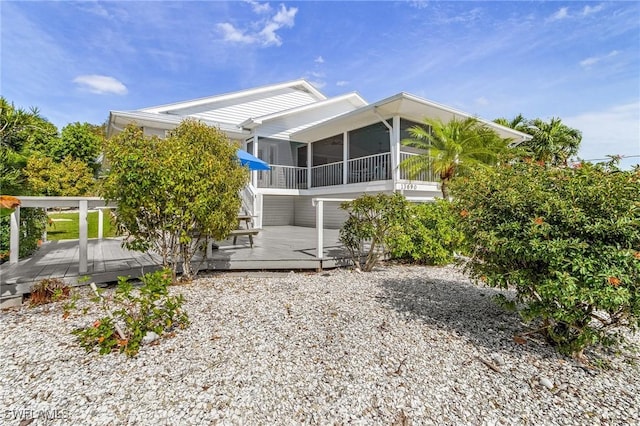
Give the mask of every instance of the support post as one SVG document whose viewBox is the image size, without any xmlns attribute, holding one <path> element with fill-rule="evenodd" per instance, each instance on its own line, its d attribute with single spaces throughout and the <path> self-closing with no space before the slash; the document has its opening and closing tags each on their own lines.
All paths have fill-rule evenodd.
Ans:
<svg viewBox="0 0 640 426">
<path fill-rule="evenodd" d="M 79 273 L 83 274 L 87 273 L 88 269 L 88 225 L 87 221 L 88 207 L 88 200 L 80 200 L 79 203 Z"/>
<path fill-rule="evenodd" d="M 20 217 L 20 208 L 18 205 L 11 214 L 10 219 L 10 264 L 18 263 L 19 258 Z"/>
<path fill-rule="evenodd" d="M 316 200 L 316 219 L 317 241 L 317 252 L 316 256 L 319 260 L 323 258 L 323 200 Z"/>
<path fill-rule="evenodd" d="M 349 132 L 344 132 L 343 135 L 343 175 L 342 180 L 343 178 L 343 184 L 345 185 L 349 183 L 348 177 L 349 177 L 348 163 L 349 157 L 349 156 L 348 133 Z"/>
<path fill-rule="evenodd" d="M 98 239 L 101 240 L 103 239 L 104 223 L 104 209 L 99 207 L 98 212 Z"/>
<path fill-rule="evenodd" d="M 308 143 L 307 148 L 307 189 L 313 188 L 312 187 L 312 179 L 313 155 L 312 153 L 313 145 L 312 143 Z"/>
</svg>

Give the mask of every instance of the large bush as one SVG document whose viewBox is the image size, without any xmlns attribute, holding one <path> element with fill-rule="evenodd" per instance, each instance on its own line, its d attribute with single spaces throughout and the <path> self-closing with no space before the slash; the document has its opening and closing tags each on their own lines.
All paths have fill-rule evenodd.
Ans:
<svg viewBox="0 0 640 426">
<path fill-rule="evenodd" d="M 126 231 L 128 248 L 144 251 L 154 248 L 162 257 L 164 265 L 171 267 L 175 276 L 178 266 L 182 264 L 184 278 L 189 279 L 195 272 L 191 264 L 191 259 L 206 235 L 217 240 L 224 239 L 237 224 L 237 215 L 241 204 L 239 191 L 248 181 L 249 173 L 238 161 L 235 147 L 221 131 L 199 122 L 186 120 L 163 140 L 156 137 L 145 137 L 142 130 L 134 125 L 130 125 L 120 134 L 107 143 L 105 152 L 110 169 L 102 187 L 102 193 L 106 199 L 117 201 L 117 223 Z"/>
<path fill-rule="evenodd" d="M 349 252 L 355 265 L 363 271 L 371 271 L 382 257 L 386 255 L 391 241 L 402 234 L 402 230 L 408 214 L 408 201 L 399 193 L 391 195 L 381 193 L 374 195 L 364 195 L 352 201 L 342 203 L 341 208 L 348 211 L 349 215 L 339 232 L 340 240 Z"/>
<path fill-rule="evenodd" d="M 403 225 L 403 232 L 391 241 L 389 245 L 391 258 L 409 260 L 413 262 L 434 265 L 444 265 L 454 262 L 454 253 L 460 249 L 463 239 L 463 234 L 456 226 L 457 221 L 453 213 L 451 203 L 445 200 L 439 199 L 432 203 L 411 204 L 407 206 L 408 210 L 407 218 Z"/>
<path fill-rule="evenodd" d="M 637 328 L 640 324 L 640 170 L 622 172 L 613 165 L 581 164 L 573 168 L 550 168 L 534 163 L 502 166 L 492 170 L 477 172 L 453 185 L 456 210 L 471 251 L 471 259 L 467 267 L 473 276 L 493 287 L 514 288 L 517 292 L 517 307 L 525 320 L 540 320 L 541 331 L 564 351 L 579 357 L 586 346 L 597 343 L 613 343 L 617 327 Z"/>
<path fill-rule="evenodd" d="M 30 255 L 37 250 L 41 239 L 47 224 L 47 216 L 44 209 L 36 208 L 20 208 L 20 215 L 19 255 L 20 259 Z M 0 218 L 0 262 L 8 260 L 10 248 L 10 216 L 4 216 Z"/>
</svg>

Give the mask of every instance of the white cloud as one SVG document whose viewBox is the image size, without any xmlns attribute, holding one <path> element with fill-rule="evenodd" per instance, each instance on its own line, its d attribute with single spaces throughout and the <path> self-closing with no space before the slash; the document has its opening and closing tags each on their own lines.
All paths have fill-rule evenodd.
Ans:
<svg viewBox="0 0 640 426">
<path fill-rule="evenodd" d="M 568 11 L 568 7 L 562 7 L 547 19 L 549 21 L 556 21 L 564 19 L 568 17 L 569 16 Z"/>
<path fill-rule="evenodd" d="M 223 35 L 225 41 L 244 43 L 250 44 L 256 41 L 255 37 L 245 34 L 241 31 L 235 28 L 232 24 L 228 23 L 218 23 L 217 27 Z"/>
<path fill-rule="evenodd" d="M 475 104 L 481 106 L 485 106 L 489 105 L 489 100 L 484 97 L 480 97 L 475 99 Z"/>
<path fill-rule="evenodd" d="M 257 1 L 251 0 L 245 0 L 245 2 L 251 5 L 254 12 L 258 14 L 265 13 L 267 13 L 271 11 L 271 7 L 269 3 L 261 3 Z"/>
<path fill-rule="evenodd" d="M 265 46 L 269 46 L 274 45 L 278 46 L 282 45 L 282 38 L 275 32 L 284 27 L 293 27 L 295 23 L 295 17 L 299 9 L 295 7 L 286 8 L 282 3 L 277 13 L 269 18 L 258 21 L 251 22 L 250 28 L 262 28 L 258 31 L 252 30 L 243 30 L 236 28 L 233 24 L 226 22 L 217 24 L 217 28 L 222 34 L 225 41 L 249 44 L 259 43 Z M 254 13 L 266 13 L 272 9 L 265 9 L 265 4 L 260 4 L 256 2 L 248 1 L 253 7 Z"/>
<path fill-rule="evenodd" d="M 125 85 L 121 82 L 113 77 L 100 75 L 81 75 L 73 79 L 73 82 L 88 90 L 92 93 L 101 94 L 106 94 L 111 93 L 119 95 L 125 95 L 128 91 Z"/>
<path fill-rule="evenodd" d="M 317 89 L 321 89 L 325 87 L 326 86 L 326 82 L 324 81 L 312 81 L 314 80 L 308 82 L 315 87 Z"/>
<path fill-rule="evenodd" d="M 349 81 L 341 80 L 336 82 L 336 86 L 341 87 L 345 86 L 349 84 Z"/>
<path fill-rule="evenodd" d="M 570 117 L 562 118 L 565 124 L 581 131 L 583 137 L 578 156 L 586 160 L 597 159 L 603 159 L 608 155 L 620 155 L 625 156 L 640 155 L 640 100 L 636 102 L 614 106 L 600 111 L 593 111 Z M 633 164 L 640 163 L 640 158 L 631 158 L 624 165 L 629 167 Z"/>
<path fill-rule="evenodd" d="M 314 61 L 316 63 L 321 64 L 325 62 L 322 56 L 318 56 Z"/>
<path fill-rule="evenodd" d="M 427 7 L 428 7 L 429 2 L 426 0 L 413 0 L 409 2 L 410 6 L 411 6 L 418 9 L 423 9 Z"/>
<path fill-rule="evenodd" d="M 578 64 L 584 68 L 589 68 L 594 65 L 598 63 L 614 57 L 618 55 L 620 53 L 616 50 L 614 50 L 607 54 L 608 55 L 590 57 L 583 60 Z"/>
<path fill-rule="evenodd" d="M 583 10 L 582 13 L 583 16 L 587 16 L 591 14 L 599 12 L 604 9 L 604 5 L 602 3 L 595 6 L 586 5 Z"/>
</svg>

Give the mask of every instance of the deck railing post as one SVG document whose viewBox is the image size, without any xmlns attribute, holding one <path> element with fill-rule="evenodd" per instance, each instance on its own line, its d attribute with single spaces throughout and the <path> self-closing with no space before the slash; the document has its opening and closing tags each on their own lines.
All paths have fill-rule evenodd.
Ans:
<svg viewBox="0 0 640 426">
<path fill-rule="evenodd" d="M 316 200 L 316 219 L 317 241 L 317 252 L 316 256 L 319 260 L 323 258 L 323 200 Z"/>
<path fill-rule="evenodd" d="M 20 226 L 20 208 L 18 205 L 11 214 L 10 219 L 10 264 L 18 263 L 19 258 L 19 248 Z"/>
<path fill-rule="evenodd" d="M 88 267 L 88 226 L 87 222 L 88 206 L 88 200 L 80 200 L 79 203 L 79 273 L 82 274 L 87 273 Z"/>
<path fill-rule="evenodd" d="M 103 239 L 104 228 L 103 224 L 104 218 L 104 209 L 100 208 L 98 210 L 98 239 L 101 240 Z"/>
</svg>

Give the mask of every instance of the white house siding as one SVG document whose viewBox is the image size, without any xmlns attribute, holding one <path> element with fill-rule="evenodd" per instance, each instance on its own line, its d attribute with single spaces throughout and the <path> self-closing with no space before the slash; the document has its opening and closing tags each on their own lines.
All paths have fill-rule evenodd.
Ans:
<svg viewBox="0 0 640 426">
<path fill-rule="evenodd" d="M 294 196 L 279 196 L 265 195 L 263 198 L 263 225 L 270 226 L 281 226 L 294 225 L 295 212 L 294 211 Z"/>
<path fill-rule="evenodd" d="M 166 134 L 166 130 L 164 129 L 153 128 L 145 126 L 143 128 L 143 132 L 145 136 L 157 136 L 161 138 L 164 138 Z"/>
<path fill-rule="evenodd" d="M 295 197 L 295 226 L 316 227 L 316 207 L 312 205 L 312 197 L 306 196 Z M 346 212 L 339 207 L 340 203 L 334 202 L 325 202 L 323 213 L 324 228 L 335 229 L 340 228 L 348 216 Z"/>
</svg>

